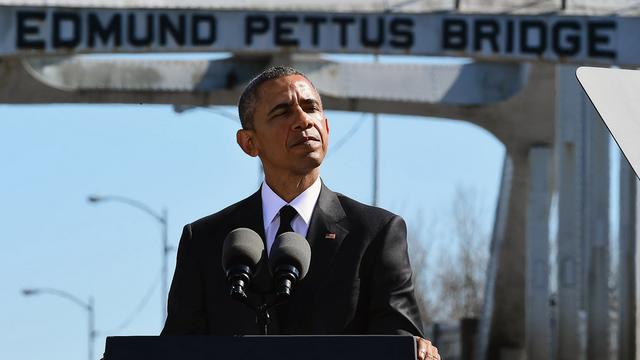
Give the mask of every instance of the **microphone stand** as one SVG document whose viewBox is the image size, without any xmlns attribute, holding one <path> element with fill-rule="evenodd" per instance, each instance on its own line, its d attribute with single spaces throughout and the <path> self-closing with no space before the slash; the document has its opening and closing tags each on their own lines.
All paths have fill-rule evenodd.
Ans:
<svg viewBox="0 0 640 360">
<path fill-rule="evenodd" d="M 250 302 L 245 290 L 245 286 L 250 282 L 252 273 L 248 267 L 242 268 L 241 274 L 234 278 L 230 291 L 231 297 L 253 310 L 256 315 L 256 323 L 260 331 L 261 335 L 268 335 L 268 326 L 271 321 L 269 310 L 288 301 L 292 293 L 292 287 L 298 281 L 300 273 L 298 269 L 294 266 L 288 265 L 281 265 L 275 268 L 275 274 L 277 286 L 275 290 L 275 297 L 272 302 L 267 302 L 263 292 L 262 302 L 256 305 Z"/>
<path fill-rule="evenodd" d="M 270 323 L 271 319 L 268 311 L 270 307 L 266 304 L 262 304 L 253 310 L 256 312 L 256 322 L 259 328 L 262 335 L 268 335 L 268 326 Z"/>
<path fill-rule="evenodd" d="M 275 307 L 284 303 L 288 300 L 288 296 L 279 296 L 273 301 L 269 303 L 263 303 L 256 306 L 250 303 L 246 294 L 242 294 L 245 296 L 236 296 L 233 298 L 242 303 L 251 309 L 256 313 L 256 323 L 260 331 L 260 335 L 268 335 L 268 326 L 271 322 L 271 316 L 270 318 L 269 310 Z"/>
</svg>

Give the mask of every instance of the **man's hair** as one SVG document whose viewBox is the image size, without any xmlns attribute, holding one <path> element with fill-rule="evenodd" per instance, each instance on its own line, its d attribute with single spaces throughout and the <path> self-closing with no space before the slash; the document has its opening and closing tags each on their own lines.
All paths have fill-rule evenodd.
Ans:
<svg viewBox="0 0 640 360">
<path fill-rule="evenodd" d="M 253 129 L 254 122 L 253 119 L 255 108 L 258 98 L 258 90 L 261 85 L 267 81 L 277 79 L 283 77 L 295 75 L 299 75 L 307 79 L 314 89 L 315 90 L 315 86 L 305 74 L 291 67 L 285 66 L 277 66 L 268 68 L 252 79 L 245 88 L 239 99 L 238 106 L 239 117 L 243 129 Z"/>
</svg>

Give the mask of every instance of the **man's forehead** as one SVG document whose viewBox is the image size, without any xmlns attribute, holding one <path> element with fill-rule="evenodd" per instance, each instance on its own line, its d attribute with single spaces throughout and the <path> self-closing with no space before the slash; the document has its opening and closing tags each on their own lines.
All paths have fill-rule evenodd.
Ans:
<svg viewBox="0 0 640 360">
<path fill-rule="evenodd" d="M 264 82 L 258 90 L 259 99 L 269 101 L 280 101 L 291 98 L 297 92 L 302 99 L 315 99 L 319 101 L 319 96 L 311 83 L 304 76 L 298 75 L 289 75 Z"/>
</svg>

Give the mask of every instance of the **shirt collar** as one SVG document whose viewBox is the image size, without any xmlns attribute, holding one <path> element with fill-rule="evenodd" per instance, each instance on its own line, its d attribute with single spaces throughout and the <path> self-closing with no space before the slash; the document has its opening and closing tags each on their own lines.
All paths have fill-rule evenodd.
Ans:
<svg viewBox="0 0 640 360">
<path fill-rule="evenodd" d="M 319 196 L 321 188 L 321 182 L 320 177 L 308 188 L 289 203 L 298 213 L 307 226 L 309 225 L 314 208 Z M 268 185 L 265 180 L 262 185 L 261 190 L 263 217 L 265 228 L 268 227 L 278 214 L 281 208 L 288 204 L 284 200 L 277 195 Z"/>
</svg>

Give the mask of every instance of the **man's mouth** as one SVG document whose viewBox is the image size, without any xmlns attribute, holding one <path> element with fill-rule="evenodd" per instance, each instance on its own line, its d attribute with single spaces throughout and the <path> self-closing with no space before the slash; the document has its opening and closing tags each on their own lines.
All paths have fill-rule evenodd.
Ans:
<svg viewBox="0 0 640 360">
<path fill-rule="evenodd" d="M 300 145 L 304 145 L 311 142 L 318 141 L 319 141 L 319 138 L 315 136 L 304 136 L 295 140 L 291 146 L 292 147 L 298 146 Z"/>
</svg>

